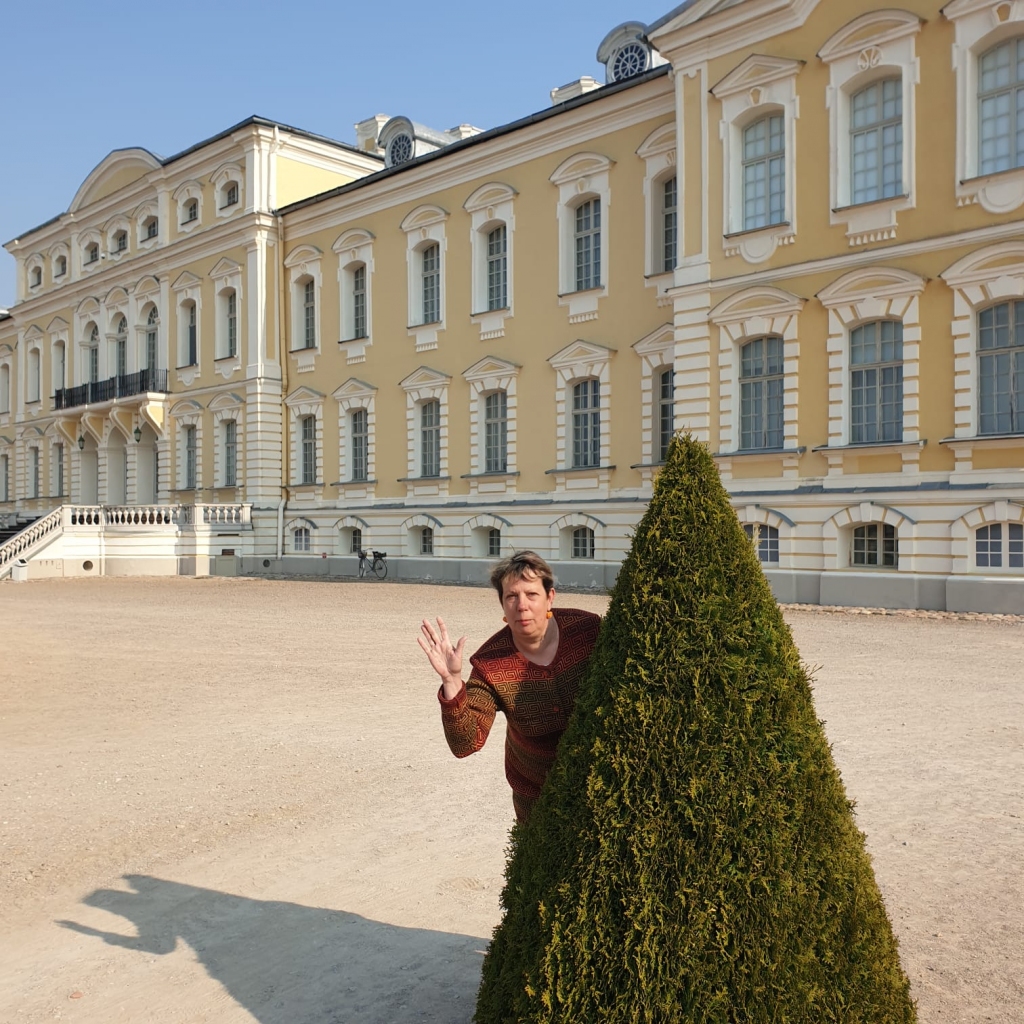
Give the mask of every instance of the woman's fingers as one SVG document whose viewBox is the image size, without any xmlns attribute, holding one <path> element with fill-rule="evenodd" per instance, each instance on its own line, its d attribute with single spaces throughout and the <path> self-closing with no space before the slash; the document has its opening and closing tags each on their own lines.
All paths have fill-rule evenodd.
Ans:
<svg viewBox="0 0 1024 1024">
<path fill-rule="evenodd" d="M 445 645 L 450 646 L 450 641 L 446 625 L 441 617 L 437 617 L 437 621 L 441 638 Z"/>
</svg>

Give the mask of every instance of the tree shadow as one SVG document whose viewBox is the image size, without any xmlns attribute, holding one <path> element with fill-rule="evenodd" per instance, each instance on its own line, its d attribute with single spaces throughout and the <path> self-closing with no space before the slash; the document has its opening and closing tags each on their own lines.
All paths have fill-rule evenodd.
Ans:
<svg viewBox="0 0 1024 1024">
<path fill-rule="evenodd" d="M 261 1024 L 399 1024 L 428 1021 L 469 1024 L 480 979 L 481 961 L 488 939 L 389 925 L 356 914 L 283 902 L 258 900 L 142 875 L 125 875 L 134 892 L 100 889 L 89 895 L 83 903 L 126 918 L 135 925 L 137 936 L 104 931 L 70 921 L 56 922 L 63 927 L 126 949 L 159 955 L 172 953 L 181 939 L 190 946 L 211 976 Z"/>
</svg>

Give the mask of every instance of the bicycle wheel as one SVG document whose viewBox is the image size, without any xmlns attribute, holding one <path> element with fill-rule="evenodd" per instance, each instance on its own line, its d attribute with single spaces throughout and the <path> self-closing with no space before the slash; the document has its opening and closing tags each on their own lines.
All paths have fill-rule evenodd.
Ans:
<svg viewBox="0 0 1024 1024">
<path fill-rule="evenodd" d="M 387 574 L 387 562 L 383 559 L 375 559 L 372 566 L 374 573 L 378 579 L 384 579 Z"/>
</svg>

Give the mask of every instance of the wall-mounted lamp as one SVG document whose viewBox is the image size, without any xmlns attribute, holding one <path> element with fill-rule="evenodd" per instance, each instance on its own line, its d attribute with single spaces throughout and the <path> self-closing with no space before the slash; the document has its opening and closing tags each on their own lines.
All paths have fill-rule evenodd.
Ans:
<svg viewBox="0 0 1024 1024">
<path fill-rule="evenodd" d="M 85 439 L 83 435 L 80 435 L 77 442 L 79 449 L 83 451 L 85 444 Z"/>
<path fill-rule="evenodd" d="M 141 428 L 137 425 L 133 432 L 133 436 L 137 444 L 141 442 L 142 432 Z"/>
</svg>

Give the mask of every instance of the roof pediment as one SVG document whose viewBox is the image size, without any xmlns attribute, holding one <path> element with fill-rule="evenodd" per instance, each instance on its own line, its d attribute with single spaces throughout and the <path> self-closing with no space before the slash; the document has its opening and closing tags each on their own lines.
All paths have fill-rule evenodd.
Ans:
<svg viewBox="0 0 1024 1024">
<path fill-rule="evenodd" d="M 660 354 L 667 347 L 674 344 L 674 325 L 670 323 L 665 323 L 654 330 L 634 344 L 632 348 L 639 355 L 645 355 Z"/>
<path fill-rule="evenodd" d="M 171 417 L 180 417 L 186 415 L 191 415 L 202 411 L 203 407 L 199 402 L 193 399 L 183 399 L 175 404 L 170 410 Z"/>
<path fill-rule="evenodd" d="M 291 250 L 288 254 L 284 261 L 285 268 L 292 268 L 310 263 L 319 260 L 322 255 L 322 250 L 315 246 L 307 244 L 303 244 Z"/>
<path fill-rule="evenodd" d="M 782 316 L 800 312 L 805 304 L 805 300 L 784 290 L 768 286 L 753 286 L 731 295 L 709 312 L 708 319 L 717 324 L 729 323 L 743 321 L 755 316 Z"/>
<path fill-rule="evenodd" d="M 817 294 L 819 301 L 828 308 L 857 302 L 867 298 L 882 299 L 921 293 L 927 282 L 917 275 L 901 269 L 888 267 L 865 267 L 844 275 Z"/>
<path fill-rule="evenodd" d="M 500 358 L 488 355 L 477 361 L 463 372 L 463 377 L 467 380 L 472 381 L 494 376 L 504 376 L 517 373 L 522 366 Z"/>
<path fill-rule="evenodd" d="M 208 404 L 208 408 L 213 411 L 236 408 L 245 404 L 243 398 L 236 393 L 232 392 L 222 392 L 212 399 Z"/>
<path fill-rule="evenodd" d="M 60 316 L 55 316 L 48 325 L 46 329 L 48 333 L 56 333 L 68 329 L 70 324 Z"/>
<path fill-rule="evenodd" d="M 580 363 L 588 363 L 596 361 L 606 362 L 615 354 L 616 350 L 605 346 L 580 339 L 571 343 L 548 358 L 549 364 L 556 368 L 570 366 Z"/>
<path fill-rule="evenodd" d="M 446 220 L 449 215 L 447 211 L 437 205 L 426 204 L 418 207 L 409 213 L 402 221 L 400 227 L 402 231 L 407 232 L 419 228 L 427 227 Z"/>
<path fill-rule="evenodd" d="M 136 296 L 144 296 L 158 293 L 160 289 L 159 280 L 154 276 L 146 276 L 139 281 L 134 290 Z"/>
<path fill-rule="evenodd" d="M 973 252 L 959 260 L 942 272 L 940 276 L 947 284 L 954 287 L 986 281 L 1006 276 L 1020 276 L 1024 271 L 1024 241 L 1008 241 Z"/>
<path fill-rule="evenodd" d="M 178 291 L 197 286 L 201 284 L 201 279 L 189 271 L 183 271 L 176 279 L 171 286 L 173 290 Z"/>
<path fill-rule="evenodd" d="M 420 366 L 400 382 L 399 386 L 406 390 L 427 386 L 447 385 L 451 380 L 451 376 L 426 366 Z"/>
<path fill-rule="evenodd" d="M 512 186 L 498 182 L 489 182 L 475 190 L 464 203 L 464 208 L 467 212 L 472 213 L 514 199 L 518 193 Z"/>
<path fill-rule="evenodd" d="M 87 177 L 76 193 L 69 207 L 69 212 L 73 212 L 98 201 L 139 179 L 161 166 L 160 160 L 149 151 L 141 148 L 127 148 L 113 151 L 99 163 Z"/>
<path fill-rule="evenodd" d="M 710 89 L 711 93 L 719 99 L 795 76 L 805 66 L 803 61 L 761 54 L 751 54 Z"/>
<path fill-rule="evenodd" d="M 883 9 L 869 12 L 851 21 L 831 37 L 817 53 L 823 61 L 830 62 L 858 52 L 869 46 L 879 46 L 919 31 L 924 22 L 919 16 L 907 11 L 896 9 Z"/>
<path fill-rule="evenodd" d="M 301 386 L 290 393 L 285 400 L 285 405 L 289 407 L 295 406 L 311 402 L 320 402 L 325 398 L 323 394 L 311 388 L 305 386 Z"/>
<path fill-rule="evenodd" d="M 614 163 L 612 159 L 602 154 L 594 152 L 584 152 L 573 155 L 561 163 L 552 174 L 549 180 L 556 185 L 561 185 L 579 178 L 608 171 Z"/>
<path fill-rule="evenodd" d="M 353 398 L 371 397 L 378 390 L 375 386 L 356 377 L 352 377 L 347 380 L 333 392 L 331 397 L 337 400 L 343 400 Z"/>
<path fill-rule="evenodd" d="M 239 263 L 227 257 L 222 257 L 209 272 L 209 276 L 213 279 L 218 279 L 238 274 L 240 274 L 242 268 Z"/>
<path fill-rule="evenodd" d="M 352 249 L 373 242 L 375 237 L 371 231 L 360 228 L 354 228 L 346 231 L 339 236 L 332 245 L 332 250 L 336 253 L 340 253 L 347 249 Z"/>
</svg>

